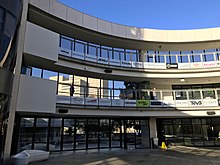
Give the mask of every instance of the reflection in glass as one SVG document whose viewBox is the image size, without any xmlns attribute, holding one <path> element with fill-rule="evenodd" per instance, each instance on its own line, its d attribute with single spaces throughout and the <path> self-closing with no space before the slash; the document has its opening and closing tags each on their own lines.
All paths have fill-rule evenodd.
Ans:
<svg viewBox="0 0 220 165">
<path fill-rule="evenodd" d="M 98 130 L 99 126 L 98 123 L 98 119 L 88 119 L 87 131 L 88 137 L 88 148 L 98 148 Z"/>
<path fill-rule="evenodd" d="M 100 119 L 100 134 L 99 132 L 100 136 L 100 145 L 101 149 L 103 147 L 109 147 L 109 135 L 110 137 L 109 132 L 109 119 Z"/>
<path fill-rule="evenodd" d="M 110 128 L 111 136 L 111 147 L 120 147 L 120 141 L 122 140 L 121 137 L 121 124 L 120 120 L 112 119 L 111 122 L 111 128 L 110 126 L 111 130 Z"/>
<path fill-rule="evenodd" d="M 52 118 L 51 121 L 50 135 L 49 138 L 49 150 L 52 151 L 56 150 L 60 150 L 61 138 L 61 129 L 62 119 L 60 118 Z"/>
<path fill-rule="evenodd" d="M 74 147 L 74 126 L 75 122 L 74 124 L 75 120 L 73 119 L 64 119 L 63 137 L 63 150 L 72 150 Z"/>
<path fill-rule="evenodd" d="M 19 131 L 18 146 L 18 150 L 17 150 L 18 152 L 29 149 L 32 149 L 32 144 L 33 132 L 34 122 L 34 118 L 21 118 Z"/>
<path fill-rule="evenodd" d="M 47 143 L 48 127 L 48 118 L 37 118 L 36 121 L 35 135 L 34 148 L 34 149 L 45 150 L 46 150 Z"/>
<path fill-rule="evenodd" d="M 86 119 L 76 119 L 76 149 L 85 149 L 86 147 Z"/>
</svg>

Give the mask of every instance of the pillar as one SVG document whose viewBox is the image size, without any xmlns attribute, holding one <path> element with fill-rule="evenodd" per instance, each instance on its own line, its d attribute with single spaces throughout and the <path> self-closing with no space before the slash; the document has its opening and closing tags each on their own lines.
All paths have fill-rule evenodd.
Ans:
<svg viewBox="0 0 220 165">
<path fill-rule="evenodd" d="M 148 51 L 144 50 L 141 50 L 139 51 L 140 55 L 140 62 L 146 62 L 146 52 Z"/>
</svg>

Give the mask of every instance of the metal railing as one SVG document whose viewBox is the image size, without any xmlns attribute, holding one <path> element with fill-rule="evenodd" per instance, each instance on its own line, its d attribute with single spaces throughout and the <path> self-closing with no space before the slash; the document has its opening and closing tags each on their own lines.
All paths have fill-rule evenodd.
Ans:
<svg viewBox="0 0 220 165">
<path fill-rule="evenodd" d="M 141 89 L 137 90 L 129 89 L 123 89 L 101 88 L 81 86 L 76 85 L 72 86 L 69 84 L 58 84 L 63 87 L 59 87 L 57 97 L 57 103 L 69 104 L 74 105 L 96 106 L 125 107 L 177 107 L 175 108 L 182 107 L 212 107 L 219 106 L 220 92 L 220 88 L 201 89 L 179 90 L 151 90 Z"/>
<path fill-rule="evenodd" d="M 220 52 L 211 52 L 196 54 L 146 54 L 146 58 L 150 58 L 152 60 L 148 60 L 148 62 L 143 62 L 128 60 L 119 60 L 122 58 L 116 59 L 115 59 L 88 54 L 74 51 L 70 49 L 66 49 L 61 47 L 59 49 L 59 53 L 57 54 L 73 58 L 87 61 L 102 64 L 114 66 L 127 67 L 131 68 L 162 69 L 192 69 L 207 68 L 211 68 L 220 67 L 220 63 L 219 54 Z M 162 60 L 157 60 L 160 59 Z"/>
</svg>

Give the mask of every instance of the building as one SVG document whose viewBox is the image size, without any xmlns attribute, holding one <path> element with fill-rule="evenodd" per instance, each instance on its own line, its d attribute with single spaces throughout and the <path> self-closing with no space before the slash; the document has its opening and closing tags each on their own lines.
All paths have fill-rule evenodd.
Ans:
<svg viewBox="0 0 220 165">
<path fill-rule="evenodd" d="M 39 149 L 56 151 L 100 148 L 152 148 L 152 138 L 159 138 L 159 143 L 164 139 L 170 145 L 203 146 L 220 146 L 220 109 L 219 105 L 220 93 L 220 63 L 219 59 L 220 47 L 220 28 L 215 28 L 196 30 L 159 30 L 131 27 L 113 23 L 96 18 L 77 11 L 54 0 L 18 0 L 14 3 L 4 0 L 0 4 L 0 30 L 1 40 L 0 68 L 0 95 L 1 127 L 2 131 L 1 140 L 1 146 L 5 162 L 7 162 L 10 156 L 25 149 Z M 9 14 L 13 15 L 10 20 Z M 7 27 L 13 28 L 8 31 Z"/>
</svg>

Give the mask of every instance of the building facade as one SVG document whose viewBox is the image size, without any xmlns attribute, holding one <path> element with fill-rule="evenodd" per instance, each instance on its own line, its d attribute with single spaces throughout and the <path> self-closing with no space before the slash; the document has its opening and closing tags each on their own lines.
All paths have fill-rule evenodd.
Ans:
<svg viewBox="0 0 220 165">
<path fill-rule="evenodd" d="M 78 150 L 110 148 L 152 148 L 152 138 L 159 138 L 159 146 L 163 138 L 168 145 L 204 146 L 220 146 L 220 56 L 220 28 L 193 30 L 159 30 L 131 27 L 113 23 L 90 16 L 62 4 L 55 0 L 24 0 L 23 2 L 18 1 L 19 10 L 22 14 L 16 17 L 18 21 L 14 25 L 14 31 L 10 35 L 10 40 L 14 45 L 4 40 L 4 34 L 1 30 L 1 44 L 8 43 L 7 49 L 12 51 L 11 57 L 17 58 L 10 66 L 11 80 L 6 78 L 4 88 L 0 84 L 0 93 L 3 99 L 10 98 L 7 107 L 4 111 L 2 107 L 4 100 L 0 102 L 1 115 L 7 112 L 7 117 L 1 119 L 1 124 L 4 124 L 6 139 L 1 138 L 4 158 L 6 163 L 10 156 L 26 149 L 40 149 L 48 151 Z M 1 61 L 6 59 L 7 51 L 3 51 L 0 57 Z M 1 64 L 0 73 L 2 79 L 1 71 L 5 67 Z M 12 87 L 8 87 L 8 85 L 13 81 Z"/>
</svg>

